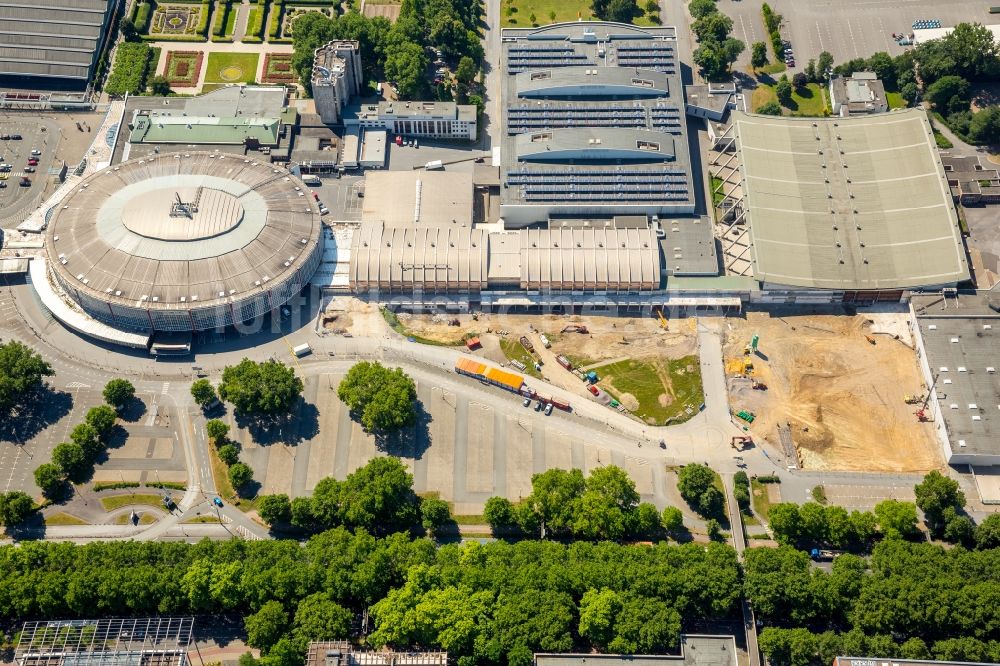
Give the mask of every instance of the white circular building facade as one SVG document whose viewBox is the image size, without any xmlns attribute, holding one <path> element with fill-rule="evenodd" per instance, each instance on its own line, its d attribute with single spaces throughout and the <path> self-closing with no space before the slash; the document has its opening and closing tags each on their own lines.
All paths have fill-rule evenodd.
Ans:
<svg viewBox="0 0 1000 666">
<path fill-rule="evenodd" d="M 61 288 L 92 317 L 118 328 L 147 331 L 202 331 L 250 321 L 286 303 L 309 282 L 322 257 L 322 233 L 318 205 L 302 183 L 283 168 L 240 156 L 205 153 L 178 153 L 152 156 L 111 166 L 86 178 L 57 206 L 46 231 L 50 265 Z"/>
</svg>

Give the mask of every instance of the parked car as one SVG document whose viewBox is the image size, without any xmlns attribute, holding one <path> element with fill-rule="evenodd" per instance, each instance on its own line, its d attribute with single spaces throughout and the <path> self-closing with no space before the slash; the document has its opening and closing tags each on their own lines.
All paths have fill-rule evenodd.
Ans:
<svg viewBox="0 0 1000 666">
<path fill-rule="evenodd" d="M 551 415 L 551 414 L 553 410 L 553 405 L 552 403 L 548 403 L 544 411 L 545 415 Z"/>
<path fill-rule="evenodd" d="M 224 505 L 223 501 L 218 497 L 213 498 L 213 502 L 217 507 L 222 508 Z"/>
<path fill-rule="evenodd" d="M 40 150 L 36 149 L 32 149 L 31 154 L 32 155 L 36 156 L 40 156 L 42 154 Z"/>
<path fill-rule="evenodd" d="M 523 406 L 525 407 L 529 407 L 531 404 L 531 399 L 529 398 L 525 398 L 523 402 Z"/>
<path fill-rule="evenodd" d="M 29 173 L 34 173 L 35 171 L 35 167 L 30 165 L 24 168 L 24 172 Z"/>
<path fill-rule="evenodd" d="M 12 134 L 10 137 L 11 140 L 22 140 L 22 136 L 19 134 Z"/>
</svg>

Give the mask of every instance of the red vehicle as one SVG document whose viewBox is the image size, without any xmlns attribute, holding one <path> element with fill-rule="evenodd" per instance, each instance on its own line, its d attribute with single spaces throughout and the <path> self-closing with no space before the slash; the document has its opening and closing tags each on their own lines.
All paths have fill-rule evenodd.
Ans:
<svg viewBox="0 0 1000 666">
<path fill-rule="evenodd" d="M 396 145 L 398 146 L 402 146 L 403 144 L 403 138 L 401 135 L 397 135 L 395 141 Z"/>
<path fill-rule="evenodd" d="M 588 389 L 593 395 L 598 396 L 599 394 L 599 390 L 595 385 L 592 385 L 588 386 Z"/>
<path fill-rule="evenodd" d="M 312 193 L 314 200 L 319 201 L 318 196 L 318 192 L 317 194 L 314 190 Z"/>
<path fill-rule="evenodd" d="M 38 164 L 38 160 L 33 158 L 28 160 L 28 165 L 31 166 L 37 166 Z"/>
</svg>

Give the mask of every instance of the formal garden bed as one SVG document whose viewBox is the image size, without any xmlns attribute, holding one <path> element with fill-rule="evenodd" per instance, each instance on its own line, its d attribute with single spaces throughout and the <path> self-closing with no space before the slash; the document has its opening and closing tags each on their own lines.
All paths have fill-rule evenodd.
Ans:
<svg viewBox="0 0 1000 666">
<path fill-rule="evenodd" d="M 214 52 L 209 54 L 205 82 L 210 83 L 226 84 L 239 83 L 251 83 L 255 81 L 258 60 L 259 56 L 255 53 L 234 53 Z"/>
<path fill-rule="evenodd" d="M 303 6 L 297 5 L 284 5 L 283 15 L 281 21 L 280 33 L 278 37 L 289 40 L 293 38 L 293 29 L 294 21 L 299 17 L 310 12 L 318 12 L 329 18 L 333 15 L 333 11 L 332 7 Z"/>
<path fill-rule="evenodd" d="M 153 15 L 149 33 L 152 36 L 162 35 L 171 36 L 187 35 L 192 36 L 196 35 L 202 12 L 202 6 L 189 4 L 181 5 L 169 5 L 158 5 Z"/>
<path fill-rule="evenodd" d="M 195 51 L 168 51 L 164 74 L 171 86 L 186 87 L 197 87 L 205 54 Z"/>
<path fill-rule="evenodd" d="M 293 54 L 287 53 L 267 53 L 265 57 L 262 79 L 261 83 L 276 84 L 285 84 L 294 83 L 296 79 L 295 71 L 292 68 L 292 62 Z"/>
</svg>

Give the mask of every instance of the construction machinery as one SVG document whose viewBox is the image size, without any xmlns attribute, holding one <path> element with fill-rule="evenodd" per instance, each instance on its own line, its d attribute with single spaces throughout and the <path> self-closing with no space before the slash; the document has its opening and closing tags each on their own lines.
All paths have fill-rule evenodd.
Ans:
<svg viewBox="0 0 1000 666">
<path fill-rule="evenodd" d="M 930 416 L 927 411 L 928 403 L 938 380 L 939 374 L 934 376 L 934 377 L 925 397 L 922 400 L 920 408 L 916 410 L 915 414 L 919 422 L 926 422 L 931 420 Z"/>
<path fill-rule="evenodd" d="M 736 416 L 741 419 L 748 423 L 752 423 L 755 419 L 755 415 L 751 412 L 744 410 L 740 410 L 742 411 L 737 412 Z"/>
<path fill-rule="evenodd" d="M 756 381 L 758 380 L 753 380 L 751 385 L 753 390 L 757 390 L 764 391 L 769 390 L 766 384 L 762 382 Z"/>
<path fill-rule="evenodd" d="M 876 345 L 876 341 L 875 338 L 870 335 L 865 334 L 865 338 L 869 344 L 870 343 L 872 345 Z"/>
<path fill-rule="evenodd" d="M 669 330 L 667 319 L 663 316 L 662 308 L 654 308 L 654 311 L 657 315 L 659 322 L 660 327 L 665 331 Z"/>
<path fill-rule="evenodd" d="M 752 375 L 754 368 L 753 362 L 749 355 L 743 358 L 742 373 L 745 375 Z"/>
<path fill-rule="evenodd" d="M 759 338 L 759 334 L 754 334 L 751 339 L 748 345 L 745 346 L 744 350 L 744 354 L 749 355 L 754 354 L 758 351 Z"/>
<path fill-rule="evenodd" d="M 922 395 L 918 395 L 906 394 L 904 397 L 904 402 L 907 404 L 918 404 L 922 403 L 924 399 Z"/>
<path fill-rule="evenodd" d="M 732 436 L 730 444 L 737 452 L 742 452 L 753 444 L 751 436 Z"/>
<path fill-rule="evenodd" d="M 587 327 L 583 325 L 569 325 L 564 327 L 561 331 L 561 333 L 573 333 L 588 334 L 589 332 Z"/>
</svg>

